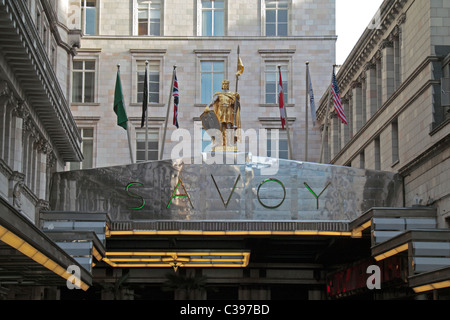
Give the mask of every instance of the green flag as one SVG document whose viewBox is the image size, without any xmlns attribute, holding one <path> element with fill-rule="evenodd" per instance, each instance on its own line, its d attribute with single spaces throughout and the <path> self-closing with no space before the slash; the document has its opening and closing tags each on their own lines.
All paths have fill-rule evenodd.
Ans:
<svg viewBox="0 0 450 320">
<path fill-rule="evenodd" d="M 123 96 L 121 83 L 119 71 L 118 70 L 117 75 L 116 84 L 114 98 L 114 112 L 116 113 L 117 117 L 117 124 L 127 130 L 127 124 L 128 120 L 125 108 Z"/>
</svg>

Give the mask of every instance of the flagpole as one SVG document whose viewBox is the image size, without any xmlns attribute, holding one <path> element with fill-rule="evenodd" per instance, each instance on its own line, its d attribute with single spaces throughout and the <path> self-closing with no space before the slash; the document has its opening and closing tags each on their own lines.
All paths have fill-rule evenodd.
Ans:
<svg viewBox="0 0 450 320">
<path fill-rule="evenodd" d="M 321 151 L 320 156 L 320 161 L 318 162 L 322 163 L 323 158 L 323 154 L 325 135 L 326 134 L 328 127 L 328 123 L 329 111 L 331 106 L 332 96 L 331 88 L 333 79 L 334 70 L 336 65 L 333 65 L 333 69 L 331 78 L 330 82 L 330 86 L 328 103 L 326 111 L 325 122 L 324 126 L 325 125 L 322 135 Z"/>
<path fill-rule="evenodd" d="M 235 99 L 234 106 L 234 130 L 238 129 L 237 128 L 237 124 L 236 120 L 237 116 L 237 99 Z M 240 48 L 238 45 L 237 52 L 237 57 L 238 55 L 237 64 L 237 70 L 239 70 L 239 64 L 240 52 Z M 238 90 L 239 75 L 237 72 L 236 77 L 236 87 L 235 91 L 237 94 Z"/>
<path fill-rule="evenodd" d="M 289 126 L 289 122 L 287 112 L 287 106 L 286 104 L 282 107 L 284 108 L 286 129 L 288 139 L 289 157 L 290 161 L 292 158 L 292 150 L 290 136 Z M 282 66 L 278 65 L 279 73 L 280 75 L 281 71 L 281 67 Z M 284 89 L 283 91 L 283 101 L 284 99 Z"/>
<path fill-rule="evenodd" d="M 145 161 L 148 161 L 148 105 L 145 111 L 146 125 L 145 144 Z M 144 81 L 147 82 L 144 84 L 144 88 L 147 88 L 147 93 L 146 95 L 144 91 L 144 99 L 147 99 L 147 101 L 143 102 L 144 103 L 148 104 L 148 66 L 148 61 L 146 61 L 145 72 L 145 77 Z"/>
<path fill-rule="evenodd" d="M 309 89 L 309 61 L 307 61 L 306 64 L 306 91 L 305 118 L 305 161 L 308 161 L 308 129 L 309 131 L 308 124 L 308 107 Z"/>
<path fill-rule="evenodd" d="M 161 151 L 160 152 L 159 159 L 162 160 L 163 155 L 164 151 L 165 141 L 167 128 L 169 115 L 170 110 L 170 106 L 173 93 L 173 85 L 176 67 L 176 65 L 174 65 L 173 68 L 172 80 L 170 84 L 171 88 L 169 98 L 166 116 L 165 122 L 165 126 L 163 135 Z"/>
<path fill-rule="evenodd" d="M 132 149 L 131 145 L 130 130 L 130 122 L 127 118 L 127 124 L 126 128 L 128 141 L 129 147 L 130 157 L 131 163 L 134 163 Z M 120 64 L 117 64 L 117 71 L 119 75 L 119 80 L 120 78 Z M 125 104 L 123 100 L 123 93 L 122 95 L 122 102 L 125 113 L 126 115 L 126 109 Z M 120 90 L 122 93 L 121 83 L 120 85 Z"/>
</svg>

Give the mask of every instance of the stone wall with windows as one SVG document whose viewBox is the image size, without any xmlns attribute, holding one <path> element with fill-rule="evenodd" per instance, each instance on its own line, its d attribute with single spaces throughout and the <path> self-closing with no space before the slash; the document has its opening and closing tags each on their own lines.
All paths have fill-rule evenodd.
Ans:
<svg viewBox="0 0 450 320">
<path fill-rule="evenodd" d="M 364 33 L 347 60 L 339 69 L 337 77 L 342 100 L 349 124 L 345 125 L 335 120 L 334 111 L 330 117 L 325 142 L 324 161 L 340 165 L 349 165 L 371 169 L 398 172 L 404 176 L 405 186 L 405 206 L 422 205 L 437 206 L 441 218 L 440 225 L 445 226 L 444 220 L 448 215 L 449 196 L 448 163 L 448 153 L 449 125 L 445 104 L 445 68 L 450 50 L 449 24 L 443 17 L 450 12 L 445 3 L 408 0 L 385 0 L 378 13 L 379 22 L 376 27 L 367 29 Z M 328 95 L 323 95 L 318 113 L 324 130 Z"/>
<path fill-rule="evenodd" d="M 141 132 L 143 73 L 145 62 L 149 62 L 150 82 L 152 99 L 149 103 L 149 129 L 158 134 L 161 147 L 173 71 L 175 65 L 180 90 L 179 119 L 180 129 L 187 130 L 191 136 L 192 154 L 197 143 L 201 145 L 201 139 L 194 140 L 195 125 L 214 92 L 221 90 L 221 80 L 230 80 L 230 90 L 234 91 L 236 86 L 237 52 L 238 46 L 245 69 L 239 80 L 238 89 L 241 99 L 242 130 L 281 129 L 280 113 L 277 103 L 277 66 L 282 65 L 283 89 L 286 94 L 287 114 L 291 125 L 292 159 L 305 160 L 305 73 L 308 60 L 315 96 L 320 97 L 328 84 L 331 67 L 335 61 L 335 1 L 330 0 L 317 2 L 292 0 L 286 1 L 181 1 L 175 0 L 142 2 L 138 0 L 122 1 L 106 1 L 96 0 L 96 21 L 98 33 L 94 35 L 83 34 L 77 56 L 73 60 L 74 67 L 82 61 L 95 61 L 95 73 L 93 86 L 94 102 L 82 101 L 71 91 L 71 109 L 79 127 L 91 127 L 94 131 L 93 166 L 107 166 L 130 163 L 130 154 L 127 132 L 116 125 L 116 116 L 112 110 L 116 76 L 119 66 L 127 113 L 132 125 L 130 135 L 133 160 L 137 159 L 136 138 Z M 309 138 L 308 161 L 319 161 L 320 130 L 318 126 L 314 127 L 310 116 L 308 126 Z M 180 142 L 171 140 L 173 129 L 173 101 L 171 101 L 163 158 L 171 158 L 171 150 Z M 78 13 L 69 13 L 69 20 L 79 22 L 82 8 L 74 6 Z M 268 24 L 272 24 L 279 33 L 269 36 L 264 33 Z M 82 83 L 74 68 L 70 88 L 76 80 Z M 155 32 L 159 22 L 159 34 Z"/>
</svg>

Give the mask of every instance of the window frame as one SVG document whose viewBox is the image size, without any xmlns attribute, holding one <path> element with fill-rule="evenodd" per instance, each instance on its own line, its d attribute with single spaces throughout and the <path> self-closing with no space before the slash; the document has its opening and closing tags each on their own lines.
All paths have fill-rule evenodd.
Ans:
<svg viewBox="0 0 450 320">
<path fill-rule="evenodd" d="M 151 36 L 155 37 L 159 36 L 163 36 L 164 8 L 164 0 L 151 0 L 148 4 L 147 11 L 148 17 L 147 24 L 148 22 L 147 29 L 147 34 L 139 34 L 139 15 L 140 9 L 138 0 L 133 0 L 133 17 L 134 15 L 133 22 L 133 35 L 140 36 Z M 159 34 L 151 34 L 151 19 L 151 2 L 158 2 L 160 6 L 159 25 Z"/>
<path fill-rule="evenodd" d="M 214 96 L 215 93 L 221 91 L 222 85 L 222 81 L 226 79 L 226 62 L 223 60 L 206 59 L 202 59 L 200 62 L 200 67 L 199 71 L 200 77 L 200 103 L 203 104 L 209 104 Z M 210 74 L 212 75 L 217 74 L 221 74 L 224 76 L 223 77 L 219 84 L 219 89 L 214 89 L 214 76 L 211 77 L 211 97 L 208 101 L 204 101 L 203 98 L 203 79 L 202 75 L 204 74 Z M 207 62 L 211 62 L 213 65 L 213 69 L 210 71 L 202 71 L 202 64 Z M 223 71 L 219 72 L 219 71 L 215 72 L 214 69 L 214 64 L 216 63 L 223 63 Z"/>
<path fill-rule="evenodd" d="M 273 0 L 261 0 L 261 35 L 263 36 L 274 37 L 280 37 L 289 36 L 290 34 L 290 29 L 291 1 L 289 0 L 277 0 L 277 5 L 275 9 L 269 8 L 269 10 L 266 6 L 267 1 L 275 1 Z M 287 13 L 286 30 L 286 35 L 280 35 L 279 33 L 278 20 L 278 16 L 279 16 L 278 12 L 281 8 L 278 8 L 278 4 L 280 1 L 285 2 L 287 3 L 287 7 L 286 9 Z M 275 27 L 275 35 L 267 35 L 267 10 L 275 11 L 276 20 Z"/>
<path fill-rule="evenodd" d="M 278 130 L 279 135 L 278 136 L 278 147 L 279 145 L 278 155 L 275 156 L 276 158 L 289 160 L 290 156 L 289 143 L 286 130 L 282 130 L 282 128 L 278 127 L 268 127 L 263 129 L 267 130 L 266 131 L 266 145 L 265 143 L 267 157 L 273 157 L 271 154 L 271 146 L 269 149 L 269 141 L 271 144 L 274 139 L 270 139 L 272 130 Z M 285 141 L 287 148 L 286 150 L 281 150 L 280 145 L 280 141 Z M 283 152 L 287 153 L 287 157 L 285 158 L 280 156 L 281 152 Z"/>
<path fill-rule="evenodd" d="M 227 16 L 228 16 L 228 0 L 208 0 L 214 3 L 217 1 L 223 1 L 224 5 L 224 8 L 214 8 L 214 4 L 212 8 L 203 8 L 203 0 L 197 0 L 197 36 L 212 37 L 216 37 L 227 36 L 228 22 Z M 211 23 L 212 33 L 211 35 L 203 35 L 203 12 L 206 11 L 213 11 L 211 12 L 218 11 L 223 11 L 223 34 L 217 35 L 215 33 L 214 22 Z M 212 21 L 214 21 L 214 14 L 212 15 Z"/>
<path fill-rule="evenodd" d="M 78 127 L 80 134 L 81 139 L 80 148 L 82 151 L 84 157 L 83 161 L 79 162 L 70 162 L 69 165 L 69 170 L 79 170 L 95 168 L 96 150 L 95 151 L 96 143 L 96 127 L 94 126 L 86 126 L 82 125 L 84 126 L 78 126 Z M 91 166 L 89 167 L 84 167 L 83 164 L 86 161 L 84 149 L 86 140 L 87 141 L 92 141 L 92 149 Z M 85 136 L 84 133 L 86 129 L 92 130 L 92 137 Z"/>
<path fill-rule="evenodd" d="M 144 92 L 139 91 L 139 73 L 145 74 L 145 67 L 146 61 L 148 61 L 148 88 L 149 92 L 148 97 L 148 104 L 160 104 L 161 100 L 161 64 L 159 60 L 144 60 L 144 61 L 140 59 L 136 61 L 135 83 L 136 89 L 135 99 L 136 103 L 143 103 L 142 99 L 139 99 L 139 94 Z M 150 90 L 151 88 L 150 83 L 152 82 L 150 75 L 151 67 L 154 67 L 153 71 L 157 70 L 158 74 L 158 80 L 157 84 L 158 90 L 152 93 L 157 93 L 158 97 L 157 101 L 151 101 L 151 97 Z M 142 72 L 141 70 L 142 67 Z"/>
<path fill-rule="evenodd" d="M 135 128 L 135 157 L 136 163 L 140 162 L 151 161 L 159 160 L 161 150 L 161 128 L 157 126 L 149 126 L 148 131 L 149 129 L 149 135 L 152 133 L 157 133 L 158 138 L 157 138 L 157 155 L 156 159 L 151 159 L 145 160 L 145 137 L 146 129 L 144 128 Z M 144 159 L 140 160 L 138 158 L 138 152 L 144 152 Z M 144 149 L 139 149 L 138 146 L 138 142 L 143 142 L 144 144 Z M 144 135 L 144 140 L 140 139 L 138 139 L 138 135 Z M 154 149 L 150 149 L 149 147 L 148 152 L 153 152 L 156 150 Z M 148 143 L 153 142 L 155 142 L 156 140 L 150 140 L 149 138 Z"/>
<path fill-rule="evenodd" d="M 80 58 L 73 59 L 72 63 L 71 88 L 71 103 L 76 104 L 95 104 L 97 100 L 97 87 L 98 65 L 98 59 L 94 57 L 80 56 Z M 85 91 L 86 82 L 85 81 L 85 72 L 86 74 L 85 63 L 87 62 L 94 62 L 94 68 L 92 71 L 88 71 L 88 73 L 94 73 L 93 82 L 93 101 L 86 102 Z M 82 88 L 81 97 L 82 97 L 81 101 L 74 101 L 74 92 L 73 87 L 75 82 L 74 77 L 75 73 L 82 73 Z M 83 69 L 74 69 L 74 62 L 83 62 Z"/>
<path fill-rule="evenodd" d="M 291 84 L 290 78 L 289 61 L 265 61 L 264 65 L 264 69 L 263 77 L 264 81 L 263 98 L 263 103 L 267 105 L 278 105 L 279 96 L 278 93 L 278 87 L 279 75 L 277 66 L 280 65 L 281 69 L 283 85 L 283 93 L 284 103 L 288 104 L 290 100 L 290 82 Z M 272 72 L 275 76 L 275 103 L 267 101 L 267 94 L 268 96 L 267 87 L 267 73 L 272 74 Z M 268 66 L 273 66 L 271 65 L 275 65 L 275 72 L 270 69 L 268 71 Z M 268 94 L 273 94 L 272 92 Z"/>
<path fill-rule="evenodd" d="M 99 8 L 100 8 L 99 4 L 99 0 L 81 0 L 81 26 L 83 34 L 87 36 L 94 36 L 99 34 Z M 86 29 L 87 22 L 86 15 L 87 11 L 86 8 L 95 8 L 95 23 L 94 29 L 95 27 L 95 31 L 93 34 L 89 33 L 86 33 L 87 27 Z M 95 7 L 87 7 L 86 4 L 89 1 L 95 1 Z"/>
</svg>

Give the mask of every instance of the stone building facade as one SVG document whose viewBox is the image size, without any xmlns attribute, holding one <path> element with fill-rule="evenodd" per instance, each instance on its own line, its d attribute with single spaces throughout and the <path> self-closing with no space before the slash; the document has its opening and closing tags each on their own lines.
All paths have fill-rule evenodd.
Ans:
<svg viewBox="0 0 450 320">
<path fill-rule="evenodd" d="M 327 71 L 335 60 L 335 1 L 264 1 L 260 0 L 244 1 L 132 1 L 90 1 L 88 5 L 81 1 L 69 1 L 69 28 L 82 30 L 81 45 L 71 67 L 71 109 L 78 125 L 84 133 L 85 161 L 82 168 L 127 164 L 131 162 L 126 131 L 116 125 L 116 116 L 112 110 L 117 69 L 119 65 L 127 114 L 131 124 L 130 137 L 133 161 L 142 161 L 142 141 L 143 131 L 141 127 L 143 74 L 146 60 L 149 62 L 149 100 L 150 160 L 171 158 L 171 153 L 180 138 L 172 124 L 173 102 L 170 107 L 164 154 L 160 156 L 173 72 L 175 64 L 180 96 L 178 123 L 181 130 L 188 130 L 191 156 L 197 156 L 202 150 L 202 129 L 200 116 L 214 93 L 221 90 L 221 80 L 230 80 L 230 90 L 235 91 L 238 46 L 245 69 L 239 80 L 238 91 L 241 97 L 242 130 L 281 129 L 280 114 L 276 99 L 277 80 L 277 65 L 281 65 L 288 116 L 291 125 L 292 159 L 305 160 L 305 80 L 306 62 L 309 61 L 313 86 L 316 96 L 321 96 L 327 85 Z M 309 161 L 318 161 L 320 131 L 311 122 L 308 126 L 309 138 Z M 287 154 L 286 133 L 279 131 L 279 138 L 284 141 L 280 146 Z M 252 149 L 253 154 L 266 152 L 267 143 L 263 140 L 259 150 Z M 88 76 L 89 80 L 81 80 L 80 73 Z M 85 12 L 92 12 L 86 20 Z M 72 164 L 72 168 L 80 168 L 78 164 Z M 189 157 L 189 152 L 181 155 Z"/>
<path fill-rule="evenodd" d="M 384 1 L 377 14 L 337 73 L 337 78 L 343 106 L 349 125 L 344 125 L 333 110 L 332 105 L 324 147 L 323 160 L 328 163 L 362 168 L 396 172 L 400 173 L 404 181 L 404 195 L 403 206 L 408 207 L 418 205 L 436 207 L 438 211 L 438 227 L 449 228 L 449 208 L 449 111 L 448 88 L 450 43 L 450 26 L 447 18 L 450 13 L 450 1 L 400 1 Z M 323 132 L 329 95 L 325 94 L 322 98 L 318 112 Z"/>
<path fill-rule="evenodd" d="M 63 1 L 15 1 L 2 4 L 2 15 L 8 16 L 6 20 L 2 20 L 1 58 L 0 91 L 0 119 L 1 123 L 0 140 L 0 162 L 1 174 L 0 193 L 3 198 L 20 210 L 34 223 L 39 219 L 39 209 L 48 207 L 49 187 L 49 179 L 52 173 L 63 169 L 67 161 L 81 161 L 82 157 L 80 146 L 81 138 L 69 108 L 67 87 L 69 72 L 69 63 L 76 54 L 76 48 L 79 44 L 79 33 L 67 29 L 66 8 Z"/>
</svg>

